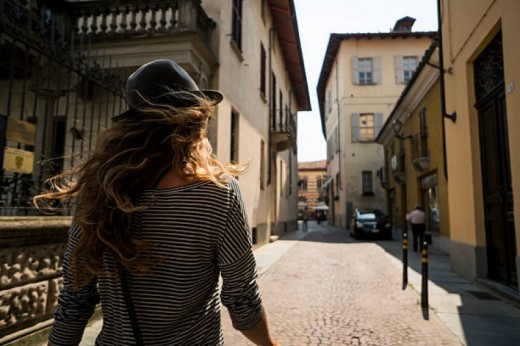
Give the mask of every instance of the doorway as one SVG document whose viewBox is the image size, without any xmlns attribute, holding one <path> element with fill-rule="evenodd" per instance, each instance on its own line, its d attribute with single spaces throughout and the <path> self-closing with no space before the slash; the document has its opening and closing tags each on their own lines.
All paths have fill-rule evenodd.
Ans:
<svg viewBox="0 0 520 346">
<path fill-rule="evenodd" d="M 498 33 L 474 62 L 476 106 L 478 113 L 479 132 L 481 153 L 481 162 L 487 254 L 488 274 L 489 278 L 512 286 L 518 286 L 515 261 L 516 249 L 515 228 L 513 214 L 514 209 L 510 162 L 504 79 L 502 44 L 501 33 Z"/>
</svg>

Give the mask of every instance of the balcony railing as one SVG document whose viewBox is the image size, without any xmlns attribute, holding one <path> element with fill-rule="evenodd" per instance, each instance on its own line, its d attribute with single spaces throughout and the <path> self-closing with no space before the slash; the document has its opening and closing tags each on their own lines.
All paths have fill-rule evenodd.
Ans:
<svg viewBox="0 0 520 346">
<path fill-rule="evenodd" d="M 293 115 L 287 109 L 279 120 L 275 122 L 271 122 L 270 130 L 271 134 L 271 141 L 276 147 L 277 151 L 283 151 L 290 148 L 295 148 L 296 144 L 296 122 Z"/>
<path fill-rule="evenodd" d="M 112 2 L 102 1 L 74 4 L 74 12 L 76 29 L 81 34 L 90 36 L 94 38 L 115 37 L 145 36 L 190 30 L 202 34 L 204 40 L 208 41 L 210 32 L 217 26 L 214 21 L 210 19 L 197 1 L 180 0 L 125 1 L 121 0 Z"/>
</svg>

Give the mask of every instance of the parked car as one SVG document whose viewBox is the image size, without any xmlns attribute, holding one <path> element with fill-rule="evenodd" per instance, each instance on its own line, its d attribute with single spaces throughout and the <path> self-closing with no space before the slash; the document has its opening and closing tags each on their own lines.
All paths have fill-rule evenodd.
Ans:
<svg viewBox="0 0 520 346">
<path fill-rule="evenodd" d="M 392 239 L 392 226 L 387 216 L 379 209 L 356 209 L 351 221 L 350 233 L 354 238 L 358 239 L 362 237 L 375 237 L 385 239 Z"/>
</svg>

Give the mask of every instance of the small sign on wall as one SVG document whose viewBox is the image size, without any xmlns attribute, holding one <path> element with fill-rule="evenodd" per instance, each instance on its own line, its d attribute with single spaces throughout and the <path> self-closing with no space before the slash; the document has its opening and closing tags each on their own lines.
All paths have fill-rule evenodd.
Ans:
<svg viewBox="0 0 520 346">
<path fill-rule="evenodd" d="M 5 147 L 4 152 L 3 164 L 3 168 L 6 172 L 10 172 L 26 174 L 31 174 L 33 171 L 34 157 L 34 153 L 29 151 L 9 147 Z"/>
<path fill-rule="evenodd" d="M 7 126 L 7 139 L 13 141 L 22 143 L 28 145 L 35 145 L 35 139 L 36 125 L 26 121 L 15 119 L 9 116 Z"/>
</svg>

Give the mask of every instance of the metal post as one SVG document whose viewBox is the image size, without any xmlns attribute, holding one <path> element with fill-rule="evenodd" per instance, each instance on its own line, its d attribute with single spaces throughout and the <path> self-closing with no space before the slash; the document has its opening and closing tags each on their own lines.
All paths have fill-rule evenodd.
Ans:
<svg viewBox="0 0 520 346">
<path fill-rule="evenodd" d="M 428 308 L 429 304 L 428 301 L 428 261 L 427 246 L 427 242 L 423 242 L 422 247 L 422 257 L 421 261 L 422 265 L 422 276 L 421 299 L 421 307 L 426 308 Z"/>
<path fill-rule="evenodd" d="M 407 267 L 408 269 L 408 248 L 407 233 L 403 233 L 402 247 L 402 251 L 403 271 L 402 287 L 403 291 L 407 286 L 408 280 Z"/>
</svg>

